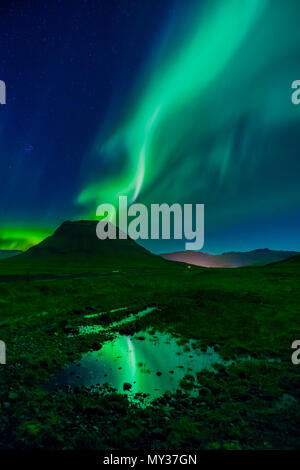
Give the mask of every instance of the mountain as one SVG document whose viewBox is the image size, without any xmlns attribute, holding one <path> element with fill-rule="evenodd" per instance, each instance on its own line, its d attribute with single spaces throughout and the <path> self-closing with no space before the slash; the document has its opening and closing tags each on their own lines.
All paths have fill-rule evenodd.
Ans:
<svg viewBox="0 0 300 470">
<path fill-rule="evenodd" d="M 224 267 L 239 267 L 246 266 L 265 265 L 287 259 L 299 254 L 293 251 L 280 251 L 265 249 L 258 249 L 247 252 L 231 252 L 215 255 L 194 251 L 184 251 L 171 253 L 161 254 L 162 257 L 167 260 L 183 262 L 189 264 L 207 267 L 221 268 Z"/>
<path fill-rule="evenodd" d="M 23 253 L 22 251 L 18 250 L 0 250 L 0 260 L 2 259 L 6 259 L 12 257 L 13 257 L 22 253 Z"/>
<path fill-rule="evenodd" d="M 86 268 L 98 268 L 104 266 L 109 266 L 113 269 L 120 266 L 149 265 L 149 264 L 162 265 L 162 260 L 160 256 L 154 255 L 128 237 L 127 239 L 118 239 L 119 231 L 116 227 L 117 235 L 117 239 L 113 240 L 109 239 L 103 240 L 97 239 L 96 232 L 97 221 L 80 220 L 72 222 L 68 221 L 64 222 L 53 234 L 38 244 L 32 247 L 24 253 L 13 259 L 1 261 L 2 272 L 6 268 L 12 271 L 19 271 L 19 267 L 23 271 L 30 272 L 33 270 L 59 270 L 71 272 L 74 267 L 74 272 Z"/>
</svg>

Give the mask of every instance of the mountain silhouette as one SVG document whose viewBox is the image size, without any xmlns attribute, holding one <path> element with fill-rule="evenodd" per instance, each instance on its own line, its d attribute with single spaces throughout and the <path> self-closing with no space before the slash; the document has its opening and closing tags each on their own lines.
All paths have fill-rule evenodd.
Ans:
<svg viewBox="0 0 300 470">
<path fill-rule="evenodd" d="M 114 266 L 126 265 L 127 266 L 133 265 L 162 264 L 162 259 L 158 256 L 151 253 L 130 238 L 124 239 L 119 239 L 119 230 L 116 226 L 117 239 L 111 239 L 101 240 L 97 237 L 96 232 L 97 221 L 79 220 L 81 221 L 66 221 L 50 236 L 38 244 L 32 247 L 25 252 L 13 258 L 3 261 L 2 264 L 6 261 L 6 266 L 25 267 L 29 272 L 31 268 L 43 266 L 52 268 L 54 267 L 66 269 L 71 266 L 84 267 L 97 267 L 105 265 Z"/>
<path fill-rule="evenodd" d="M 275 265 L 275 264 L 279 266 L 281 265 L 293 267 L 299 267 L 300 263 L 300 254 L 298 254 L 288 259 L 282 260 L 273 264 Z"/>
</svg>

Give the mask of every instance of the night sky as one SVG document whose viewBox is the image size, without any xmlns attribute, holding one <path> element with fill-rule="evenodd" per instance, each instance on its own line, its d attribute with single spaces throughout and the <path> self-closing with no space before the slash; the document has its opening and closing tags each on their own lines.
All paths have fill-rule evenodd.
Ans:
<svg viewBox="0 0 300 470">
<path fill-rule="evenodd" d="M 0 79 L 7 83 L 7 105 L 0 105 L 0 249 L 25 249 L 44 238 L 63 221 L 95 217 L 96 207 L 102 203 L 116 203 L 118 195 L 127 195 L 129 200 L 144 203 L 205 203 L 205 251 L 213 253 L 263 248 L 300 250 L 300 107 L 291 103 L 291 83 L 300 77 L 300 2 L 296 0 L 142 0 L 70 0 L 2 1 L 0 8 Z M 156 252 L 184 249 L 184 242 L 150 241 L 144 246 Z"/>
</svg>

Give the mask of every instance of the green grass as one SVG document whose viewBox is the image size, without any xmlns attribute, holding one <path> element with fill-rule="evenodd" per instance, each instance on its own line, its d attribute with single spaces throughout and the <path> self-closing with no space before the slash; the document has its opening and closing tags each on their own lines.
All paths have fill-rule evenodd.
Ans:
<svg viewBox="0 0 300 470">
<path fill-rule="evenodd" d="M 0 443 L 1 448 L 29 448 L 168 449 L 172 448 L 205 449 L 299 448 L 300 403 L 299 376 L 300 368 L 291 363 L 291 343 L 300 337 L 299 315 L 300 305 L 299 277 L 300 271 L 297 264 L 284 263 L 267 267 L 234 269 L 211 269 L 193 268 L 189 271 L 184 264 L 166 263 L 161 267 L 120 267 L 120 273 L 111 273 L 116 267 L 105 267 L 106 275 L 89 277 L 88 272 L 70 279 L 42 280 L 45 269 L 36 269 L 37 279 L 13 281 L 8 277 L 5 283 L 0 283 L 0 338 L 7 344 L 7 365 L 1 366 L 0 381 L 1 425 L 2 437 Z M 68 328 L 87 322 L 83 315 L 127 306 L 136 311 L 151 305 L 160 309 L 138 320 L 135 329 L 151 328 L 172 333 L 182 341 L 192 338 L 198 339 L 199 348 L 217 344 L 221 355 L 225 358 L 250 355 L 257 359 L 225 368 L 220 365 L 218 375 L 202 371 L 198 376 L 201 386 L 199 396 L 191 398 L 183 393 L 161 397 L 152 406 L 143 409 L 128 403 L 126 397 L 113 393 L 102 396 L 84 388 L 75 393 L 47 391 L 45 385 L 52 374 L 90 348 L 92 343 L 106 341 L 105 337 L 97 335 L 67 338 Z M 126 310 L 106 314 L 106 322 L 114 321 L 126 316 Z M 98 317 L 88 320 L 88 324 L 100 322 Z M 271 358 L 276 358 L 281 362 L 267 362 Z"/>
</svg>

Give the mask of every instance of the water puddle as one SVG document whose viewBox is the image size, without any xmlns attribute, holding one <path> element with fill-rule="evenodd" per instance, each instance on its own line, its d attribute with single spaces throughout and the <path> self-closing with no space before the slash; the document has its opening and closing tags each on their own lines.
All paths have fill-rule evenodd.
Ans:
<svg viewBox="0 0 300 470">
<path fill-rule="evenodd" d="M 136 314 L 132 313 L 127 317 L 119 321 L 113 322 L 107 326 L 97 325 L 84 325 L 78 327 L 78 334 L 81 335 L 93 334 L 103 332 L 108 332 L 113 329 L 119 327 L 123 326 L 131 322 L 135 321 L 157 309 L 156 307 L 148 307 Z M 122 308 L 114 309 L 109 312 L 114 312 L 127 309 L 127 306 Z M 94 314 L 93 316 L 98 316 L 102 314 Z M 87 318 L 91 318 L 92 316 L 84 316 Z"/>
<path fill-rule="evenodd" d="M 84 318 L 88 318 L 87 319 L 99 317 L 108 312 L 103 311 L 103 312 L 96 313 L 94 314 L 90 314 L 84 315 Z M 127 310 L 130 307 L 122 307 L 118 308 L 109 310 L 110 313 L 113 313 L 119 311 Z"/>
<path fill-rule="evenodd" d="M 204 369 L 214 372 L 214 364 L 230 365 L 235 361 L 224 361 L 218 353 L 210 346 L 205 352 L 195 348 L 196 342 L 192 340 L 183 345 L 178 344 L 178 340 L 170 335 L 159 333 L 152 335 L 146 332 L 140 332 L 132 336 L 117 335 L 112 341 L 105 342 L 102 348 L 98 351 L 89 352 L 84 354 L 79 362 L 71 364 L 54 376 L 50 385 L 55 388 L 68 386 L 72 388 L 81 386 L 100 387 L 107 382 L 118 391 L 122 393 L 127 392 L 132 399 L 136 393 L 143 394 L 149 394 L 148 400 L 155 399 L 167 391 L 175 392 L 181 385 L 184 389 L 193 388 L 193 384 L 197 384 L 196 373 Z M 182 379 L 188 375 L 188 379 Z"/>
</svg>

